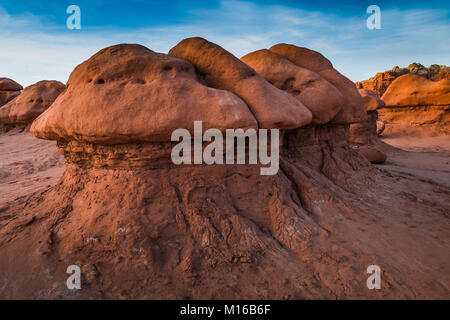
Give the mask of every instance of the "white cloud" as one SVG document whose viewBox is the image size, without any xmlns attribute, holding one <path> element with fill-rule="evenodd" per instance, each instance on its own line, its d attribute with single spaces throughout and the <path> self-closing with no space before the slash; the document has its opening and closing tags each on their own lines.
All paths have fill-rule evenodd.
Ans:
<svg viewBox="0 0 450 320">
<path fill-rule="evenodd" d="M 201 36 L 219 44 L 239 57 L 249 52 L 281 42 L 288 42 L 320 51 L 334 63 L 335 67 L 355 81 L 365 79 L 380 71 L 390 68 L 395 65 L 405 66 L 415 60 L 425 64 L 437 63 L 442 64 L 448 63 L 450 47 L 448 42 L 449 28 L 448 12 L 435 10 L 382 10 L 382 30 L 368 30 L 365 26 L 366 15 L 364 10 L 359 17 L 344 18 L 333 14 L 307 11 L 279 6 L 258 5 L 250 2 L 230 1 L 223 1 L 219 9 L 205 9 L 192 11 L 186 20 L 176 25 L 162 25 L 132 30 L 109 28 L 83 28 L 79 31 L 63 29 L 59 26 L 51 25 L 32 15 L 10 16 L 0 6 L 0 76 L 7 76 L 13 78 L 25 86 L 43 79 L 55 79 L 65 82 L 75 66 L 88 58 L 103 47 L 119 43 L 140 43 L 155 51 L 166 52 L 183 38 L 194 36 Z"/>
</svg>

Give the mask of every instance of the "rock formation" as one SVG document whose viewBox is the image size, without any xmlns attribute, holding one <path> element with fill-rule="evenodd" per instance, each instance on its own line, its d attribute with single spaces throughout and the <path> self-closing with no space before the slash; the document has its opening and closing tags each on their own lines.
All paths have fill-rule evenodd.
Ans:
<svg viewBox="0 0 450 320">
<path fill-rule="evenodd" d="M 378 114 L 377 109 L 383 107 L 384 103 L 373 91 L 366 89 L 359 89 L 359 92 L 363 98 L 364 103 L 367 111 L 367 119 L 363 122 L 351 124 L 349 130 L 349 143 L 361 152 L 367 160 L 373 163 L 385 163 L 387 156 L 378 138 L 381 125 L 378 120 Z"/>
<path fill-rule="evenodd" d="M 18 96 L 23 88 L 21 85 L 11 79 L 7 78 L 0 78 L 0 106 L 1 106 L 7 103 L 13 99 Z"/>
<path fill-rule="evenodd" d="M 250 66 L 274 86 L 291 94 L 301 102 L 312 112 L 313 118 L 313 124 L 318 125 L 330 122 L 344 106 L 344 98 L 338 89 L 318 74 L 310 70 L 296 65 L 285 58 L 271 51 L 265 49 L 249 53 L 240 59 Z"/>
<path fill-rule="evenodd" d="M 202 38 L 188 38 L 179 43 L 169 51 L 169 55 L 190 61 L 195 66 L 204 82 L 211 87 L 231 91 L 246 101 L 251 111 L 257 120 L 261 128 L 265 128 L 294 129 L 309 124 L 312 119 L 312 114 L 300 101 L 273 86 L 246 64 L 221 47 Z"/>
<path fill-rule="evenodd" d="M 420 135 L 424 134 L 431 135 L 442 134 L 446 135 L 450 134 L 449 124 L 450 122 L 450 80 L 446 79 L 435 81 L 430 80 L 424 77 L 413 74 L 407 74 L 398 78 L 392 83 L 384 94 L 382 98 L 386 106 L 379 110 L 379 114 L 380 120 L 384 122 L 386 126 L 385 132 L 390 133 L 396 132 L 399 134 Z"/>
<path fill-rule="evenodd" d="M 65 85 L 57 81 L 40 81 L 25 88 L 19 96 L 0 108 L 0 123 L 8 125 L 14 125 L 18 124 L 25 125 L 30 123 L 50 106 L 65 88 Z"/>
<path fill-rule="evenodd" d="M 385 233 L 385 208 L 391 217 L 398 215 L 398 209 L 383 202 L 386 197 L 395 197 L 396 204 L 410 203 L 411 199 L 394 195 L 386 186 L 396 182 L 372 165 L 348 144 L 348 123 L 362 118 L 359 108 L 362 97 L 343 107 L 339 123 L 332 121 L 319 125 L 309 125 L 313 115 L 298 99 L 270 84 L 247 65 L 221 48 L 203 39 L 195 38 L 182 41 L 167 56 L 138 45 L 116 45 L 102 50 L 75 68 L 68 81 L 67 88 L 50 107 L 33 122 L 30 133 L 40 138 L 56 140 L 59 152 L 65 156 L 66 171 L 58 184 L 27 198 L 15 207 L 2 209 L 2 217 L 16 217 L 7 223 L 0 219 L 0 298 L 65 298 L 218 299 L 383 298 L 416 297 L 422 293 L 419 281 L 407 281 L 406 277 L 419 269 L 420 277 L 435 296 L 445 296 L 448 292 L 436 275 L 436 269 L 419 264 L 418 259 L 404 259 L 390 240 L 405 223 L 390 223 L 389 234 Z M 193 120 L 202 120 L 205 128 L 281 128 L 280 170 L 273 176 L 260 176 L 260 164 L 206 165 L 174 165 L 171 160 L 171 130 L 184 127 L 191 130 Z M 353 94 L 344 78 L 327 64 L 327 60 L 313 59 L 312 65 L 331 79 L 347 101 Z M 382 265 L 387 290 L 369 290 L 365 288 L 367 266 L 375 263 Z M 68 291 L 66 287 L 67 266 L 75 264 L 81 266 L 83 290 Z M 407 242 L 416 250 L 428 232 L 422 232 Z M 431 254 L 431 261 L 447 262 L 437 254 Z M 440 253 L 445 244 L 436 247 Z"/>
<path fill-rule="evenodd" d="M 286 44 L 278 44 L 270 48 L 271 51 L 284 57 L 298 66 L 315 72 L 328 81 L 339 90 L 344 98 L 344 104 L 341 110 L 334 119 L 334 123 L 342 124 L 353 123 L 363 121 L 366 119 L 366 115 L 361 96 L 355 88 L 354 83 L 334 69 L 332 63 L 320 53 L 306 48 L 298 47 L 294 45 Z"/>
<path fill-rule="evenodd" d="M 37 119 L 33 124 L 32 131 L 38 138 L 69 141 L 75 140 L 93 143 L 106 143 L 111 144 L 141 142 L 170 142 L 172 132 L 178 128 L 185 128 L 192 131 L 194 120 L 203 120 L 203 129 L 216 128 L 221 130 L 237 128 L 257 128 L 257 123 L 244 101 L 232 93 L 203 85 L 195 71 L 193 65 L 186 61 L 163 54 L 156 53 L 140 45 L 123 45 L 105 48 L 83 63 L 76 67 L 70 76 L 66 92 L 52 106 L 50 110 Z"/>
<path fill-rule="evenodd" d="M 418 63 L 412 63 L 406 68 L 400 68 L 397 66 L 390 70 L 378 73 L 373 77 L 369 79 L 360 82 L 356 82 L 356 87 L 360 89 L 368 89 L 373 91 L 380 97 L 382 96 L 392 82 L 397 78 L 403 75 L 408 74 L 414 74 L 422 76 L 431 80 L 436 81 L 443 79 L 450 79 L 450 67 L 443 65 L 437 65 L 435 64 L 431 65 L 427 68 L 422 65 Z"/>
</svg>

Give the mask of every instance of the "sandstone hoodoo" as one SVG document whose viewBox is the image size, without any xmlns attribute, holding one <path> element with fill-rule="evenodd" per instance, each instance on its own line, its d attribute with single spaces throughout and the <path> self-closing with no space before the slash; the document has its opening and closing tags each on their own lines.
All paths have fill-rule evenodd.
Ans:
<svg viewBox="0 0 450 320">
<path fill-rule="evenodd" d="M 38 137 L 57 141 L 58 150 L 65 156 L 66 170 L 59 183 L 1 210 L 2 217 L 15 217 L 8 221 L 0 220 L 0 298 L 78 298 L 207 299 L 392 298 L 421 297 L 426 287 L 428 297 L 448 295 L 448 291 L 439 278 L 449 261 L 443 254 L 447 244 L 439 242 L 429 250 L 424 244 L 432 237 L 445 237 L 445 226 L 431 233 L 426 226 L 407 237 L 394 237 L 406 227 L 402 207 L 411 202 L 411 194 L 392 191 L 398 181 L 372 165 L 348 144 L 348 122 L 342 124 L 331 121 L 319 125 L 311 124 L 312 114 L 299 99 L 269 83 L 253 69 L 218 46 L 203 39 L 196 38 L 183 41 L 171 50 L 171 55 L 160 54 L 138 45 L 123 44 L 103 49 L 73 70 L 65 90 L 50 107 L 33 122 L 30 132 Z M 173 145 L 171 130 L 185 127 L 190 133 L 195 121 L 202 121 L 204 130 L 280 128 L 280 170 L 274 175 L 260 176 L 260 164 L 175 164 L 170 156 Z M 382 265 L 384 290 L 368 290 L 365 285 L 367 265 Z M 83 290 L 66 290 L 67 266 L 81 266 Z M 346 109 L 345 118 L 352 119 L 361 118 L 358 109 Z M 418 211 L 425 211 L 425 203 L 417 201 Z M 409 212 L 408 221 L 420 219 Z"/>
<path fill-rule="evenodd" d="M 439 65 L 435 64 L 431 65 L 427 68 L 419 63 L 412 63 L 406 68 L 400 68 L 397 66 L 390 70 L 378 73 L 373 77 L 367 80 L 356 82 L 356 87 L 360 89 L 368 89 L 373 91 L 380 97 L 384 94 L 387 89 L 394 80 L 399 77 L 406 74 L 413 74 L 421 76 L 431 80 L 436 81 L 443 79 L 450 79 L 450 67 L 443 65 Z"/>
<path fill-rule="evenodd" d="M 245 62 L 274 86 L 291 94 L 306 106 L 313 113 L 313 119 L 312 123 L 316 125 L 324 124 L 331 121 L 343 107 L 345 103 L 344 99 L 340 91 L 330 83 L 315 72 L 305 68 L 300 67 L 283 57 L 266 49 L 262 49 L 248 54 L 240 59 Z"/>
<path fill-rule="evenodd" d="M 334 119 L 333 122 L 340 124 L 353 123 L 363 121 L 366 119 L 366 115 L 362 99 L 355 87 L 354 83 L 334 69 L 332 63 L 320 53 L 309 49 L 289 44 L 278 44 L 268 49 L 271 51 L 284 57 L 300 67 L 308 69 L 318 74 L 338 89 L 341 93 L 344 99 L 344 104 L 341 110 Z"/>
<path fill-rule="evenodd" d="M 434 135 L 450 135 L 450 80 L 444 79 L 433 81 L 421 76 L 413 74 L 407 74 L 395 79 L 384 94 L 382 98 L 386 106 L 379 110 L 379 118 L 386 124 L 385 134 L 391 134 L 411 136 Z"/>
<path fill-rule="evenodd" d="M 363 99 L 367 113 L 367 119 L 363 122 L 351 124 L 349 130 L 349 143 L 361 152 L 367 160 L 373 163 L 384 163 L 386 160 L 386 154 L 377 135 L 382 132 L 384 128 L 380 123 L 379 125 L 377 109 L 383 107 L 384 103 L 373 91 L 365 89 L 358 89 Z"/>
<path fill-rule="evenodd" d="M 37 117 L 46 110 L 65 89 L 65 85 L 57 81 L 40 81 L 25 88 L 19 96 L 0 108 L 0 123 L 11 125 L 16 125 L 18 124 L 25 125 L 30 123 Z"/>
<path fill-rule="evenodd" d="M 312 119 L 312 114 L 300 101 L 273 86 L 246 64 L 221 47 L 202 38 L 189 38 L 182 41 L 169 51 L 169 55 L 171 55 L 191 62 L 199 72 L 201 78 L 208 85 L 220 89 L 227 90 L 234 93 L 246 101 L 250 109 L 255 116 L 261 128 L 294 129 L 309 124 Z"/>
<path fill-rule="evenodd" d="M 23 87 L 19 84 L 13 80 L 8 78 L 0 78 L 0 106 L 1 106 L 7 103 L 16 97 L 20 94 Z"/>
</svg>

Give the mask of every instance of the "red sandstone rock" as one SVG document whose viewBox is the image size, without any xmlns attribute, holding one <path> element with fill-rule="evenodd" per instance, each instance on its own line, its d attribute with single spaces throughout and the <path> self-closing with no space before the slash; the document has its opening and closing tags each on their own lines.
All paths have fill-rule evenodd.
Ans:
<svg viewBox="0 0 450 320">
<path fill-rule="evenodd" d="M 388 107 L 407 106 L 419 106 L 442 105 L 450 105 L 450 80 L 445 79 L 437 81 L 432 81 L 420 76 L 413 74 L 408 74 L 400 77 L 394 81 L 383 95 L 382 99 Z"/>
<path fill-rule="evenodd" d="M 27 124 L 31 122 L 48 108 L 61 93 L 65 89 L 65 85 L 57 81 L 40 81 L 25 88 L 19 96 L 0 108 L 0 122 L 6 124 Z"/>
<path fill-rule="evenodd" d="M 337 115 L 333 121 L 340 124 L 351 123 L 363 121 L 366 119 L 366 114 L 364 108 L 362 99 L 355 87 L 354 83 L 334 69 L 330 61 L 321 54 L 312 50 L 288 44 L 278 44 L 270 48 L 270 51 L 274 52 L 286 58 L 298 66 L 308 69 L 317 73 L 322 77 L 327 80 L 339 90 L 345 99 L 345 103 L 342 109 Z"/>
<path fill-rule="evenodd" d="M 170 161 L 171 142 L 151 140 L 172 126 L 184 124 L 182 116 L 212 119 L 229 113 L 245 115 L 245 103 L 230 92 L 202 87 L 191 64 L 185 61 L 157 54 L 139 46 L 122 45 L 105 49 L 75 69 L 69 80 L 69 87 L 35 123 L 33 133 L 57 141 L 58 151 L 65 156 L 67 168 L 59 183 L 0 209 L 0 298 L 75 299 L 287 299 L 327 298 L 338 299 L 447 298 L 448 283 L 440 277 L 448 267 L 447 244 L 441 240 L 447 235 L 446 220 L 442 218 L 448 204 L 434 197 L 435 207 L 429 211 L 424 195 L 431 187 L 421 190 L 421 201 L 394 177 L 374 167 L 347 144 L 349 126 L 329 123 L 319 126 L 309 125 L 281 134 L 280 169 L 275 176 L 261 176 L 258 165 L 215 165 L 175 166 Z M 367 290 L 367 266 L 375 263 L 382 265 L 383 277 L 388 285 L 381 290 Z M 78 264 L 82 270 L 82 290 L 66 290 L 67 266 Z M 149 121 L 149 113 L 167 111 L 163 123 Z M 192 104 L 196 97 L 206 90 L 209 94 L 204 104 Z M 245 117 L 232 117 L 226 124 L 235 125 Z M 224 70 L 219 62 L 215 71 L 211 65 L 211 74 L 216 75 Z M 433 184 L 436 194 L 446 194 L 446 189 Z M 141 115 L 147 120 L 146 126 L 136 117 Z M 218 102 L 217 97 L 226 98 L 227 104 Z M 146 85 L 155 85 L 158 90 L 151 91 Z M 157 102 L 169 104 L 159 110 Z M 212 113 L 205 114 L 212 103 Z"/>
<path fill-rule="evenodd" d="M 313 113 L 313 124 L 320 125 L 331 121 L 342 108 L 344 104 L 344 99 L 339 91 L 331 84 L 316 73 L 308 69 L 300 67 L 281 56 L 268 50 L 264 49 L 249 53 L 240 59 L 250 66 L 272 84 L 278 88 L 288 92 L 294 96 L 308 108 Z"/>
<path fill-rule="evenodd" d="M 419 75 L 427 78 L 431 80 L 435 81 L 443 79 L 450 79 L 450 68 L 444 65 L 431 65 L 427 68 L 417 63 L 413 63 L 408 66 L 408 68 L 400 68 L 397 66 L 390 70 L 378 73 L 373 77 L 367 80 L 356 82 L 356 87 L 360 89 L 368 89 L 373 91 L 380 97 L 383 95 L 391 83 L 397 78 L 403 75 L 411 73 Z"/>
<path fill-rule="evenodd" d="M 397 78 L 389 87 L 382 98 L 386 105 L 386 107 L 379 109 L 380 120 L 384 122 L 386 127 L 384 131 L 384 136 L 388 137 L 392 135 L 399 138 L 404 137 L 414 137 L 414 139 L 450 135 L 450 79 L 444 79 L 437 81 L 432 81 L 422 76 L 414 74 L 408 74 Z"/>
<path fill-rule="evenodd" d="M 23 89 L 23 87 L 19 84 L 13 80 L 8 78 L 0 78 L 0 91 L 19 91 Z"/>
<path fill-rule="evenodd" d="M 201 84 L 192 63 L 164 54 L 154 52 L 140 45 L 122 44 L 103 49 L 92 57 L 75 68 L 67 83 L 68 88 L 45 113 L 35 120 L 31 128 L 31 133 L 40 138 L 58 140 L 77 140 L 98 143 L 126 143 L 144 141 L 170 141 L 172 132 L 178 128 L 193 130 L 193 122 L 197 120 L 203 121 L 203 129 L 216 128 L 221 130 L 237 128 L 257 128 L 258 124 L 245 103 L 233 93 L 209 87 Z"/>
<path fill-rule="evenodd" d="M 376 131 L 378 136 L 380 136 L 383 132 L 385 128 L 385 126 L 384 122 L 380 121 L 377 120 L 376 124 L 377 128 Z"/>
<path fill-rule="evenodd" d="M 8 78 L 0 78 L 0 106 L 4 105 L 18 96 L 23 88 L 22 86 L 13 80 Z"/>
<path fill-rule="evenodd" d="M 309 124 L 312 120 L 312 114 L 302 103 L 287 93 L 280 90 L 273 86 L 256 73 L 253 69 L 224 49 L 217 45 L 201 38 L 188 38 L 179 43 L 169 51 L 169 55 L 187 60 L 194 64 L 205 82 L 209 85 L 213 87 L 230 91 L 242 98 L 248 105 L 258 122 L 261 128 L 293 129 L 299 127 Z"/>
<path fill-rule="evenodd" d="M 365 89 L 358 89 L 358 90 L 360 94 L 363 98 L 364 104 L 367 111 L 373 111 L 379 108 L 384 106 L 385 104 L 376 94 L 376 93 L 371 90 Z"/>
<path fill-rule="evenodd" d="M 385 152 L 381 150 L 378 146 L 371 146 L 365 145 L 359 147 L 359 151 L 366 159 L 372 163 L 376 164 L 380 164 L 385 162 L 387 157 Z"/>
</svg>

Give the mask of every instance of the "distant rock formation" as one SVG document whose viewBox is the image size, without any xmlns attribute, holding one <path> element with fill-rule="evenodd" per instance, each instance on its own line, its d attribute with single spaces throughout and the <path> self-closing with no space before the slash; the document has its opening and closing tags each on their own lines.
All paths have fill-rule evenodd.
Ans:
<svg viewBox="0 0 450 320">
<path fill-rule="evenodd" d="M 379 125 L 378 122 L 378 114 L 377 110 L 385 105 L 383 101 L 372 91 L 367 89 L 359 89 L 359 92 L 363 98 L 364 103 L 367 111 L 367 119 L 363 122 L 351 124 L 349 130 L 349 142 L 352 146 L 360 151 L 364 156 L 367 159 L 372 163 L 385 163 L 387 156 L 378 138 Z"/>
<path fill-rule="evenodd" d="M 8 78 L 0 78 L 0 106 L 1 106 L 7 103 L 16 97 L 20 94 L 23 87 L 19 84 L 13 80 Z"/>
<path fill-rule="evenodd" d="M 379 110 L 380 120 L 384 122 L 386 126 L 385 132 L 389 133 L 402 131 L 406 134 L 412 134 L 417 133 L 421 128 L 421 134 L 426 134 L 430 135 L 437 134 L 450 134 L 450 79 L 444 79 L 433 81 L 421 76 L 414 74 L 406 74 L 394 80 L 381 98 L 385 102 L 385 106 Z"/>
<path fill-rule="evenodd" d="M 65 85 L 57 81 L 47 81 L 43 80 L 36 83 L 25 88 L 19 96 L 0 108 L 0 123 L 9 125 L 22 124 L 29 124 L 49 107 L 65 88 Z"/>
<path fill-rule="evenodd" d="M 443 65 L 437 65 L 435 64 L 431 65 L 427 68 L 419 63 L 412 63 L 406 68 L 400 68 L 397 66 L 390 70 L 378 73 L 373 77 L 369 79 L 360 82 L 356 82 L 356 87 L 360 89 L 368 89 L 373 91 L 380 97 L 383 95 L 391 83 L 397 78 L 403 75 L 408 74 L 414 74 L 419 75 L 431 80 L 436 81 L 443 79 L 450 79 L 450 67 Z"/>
</svg>

